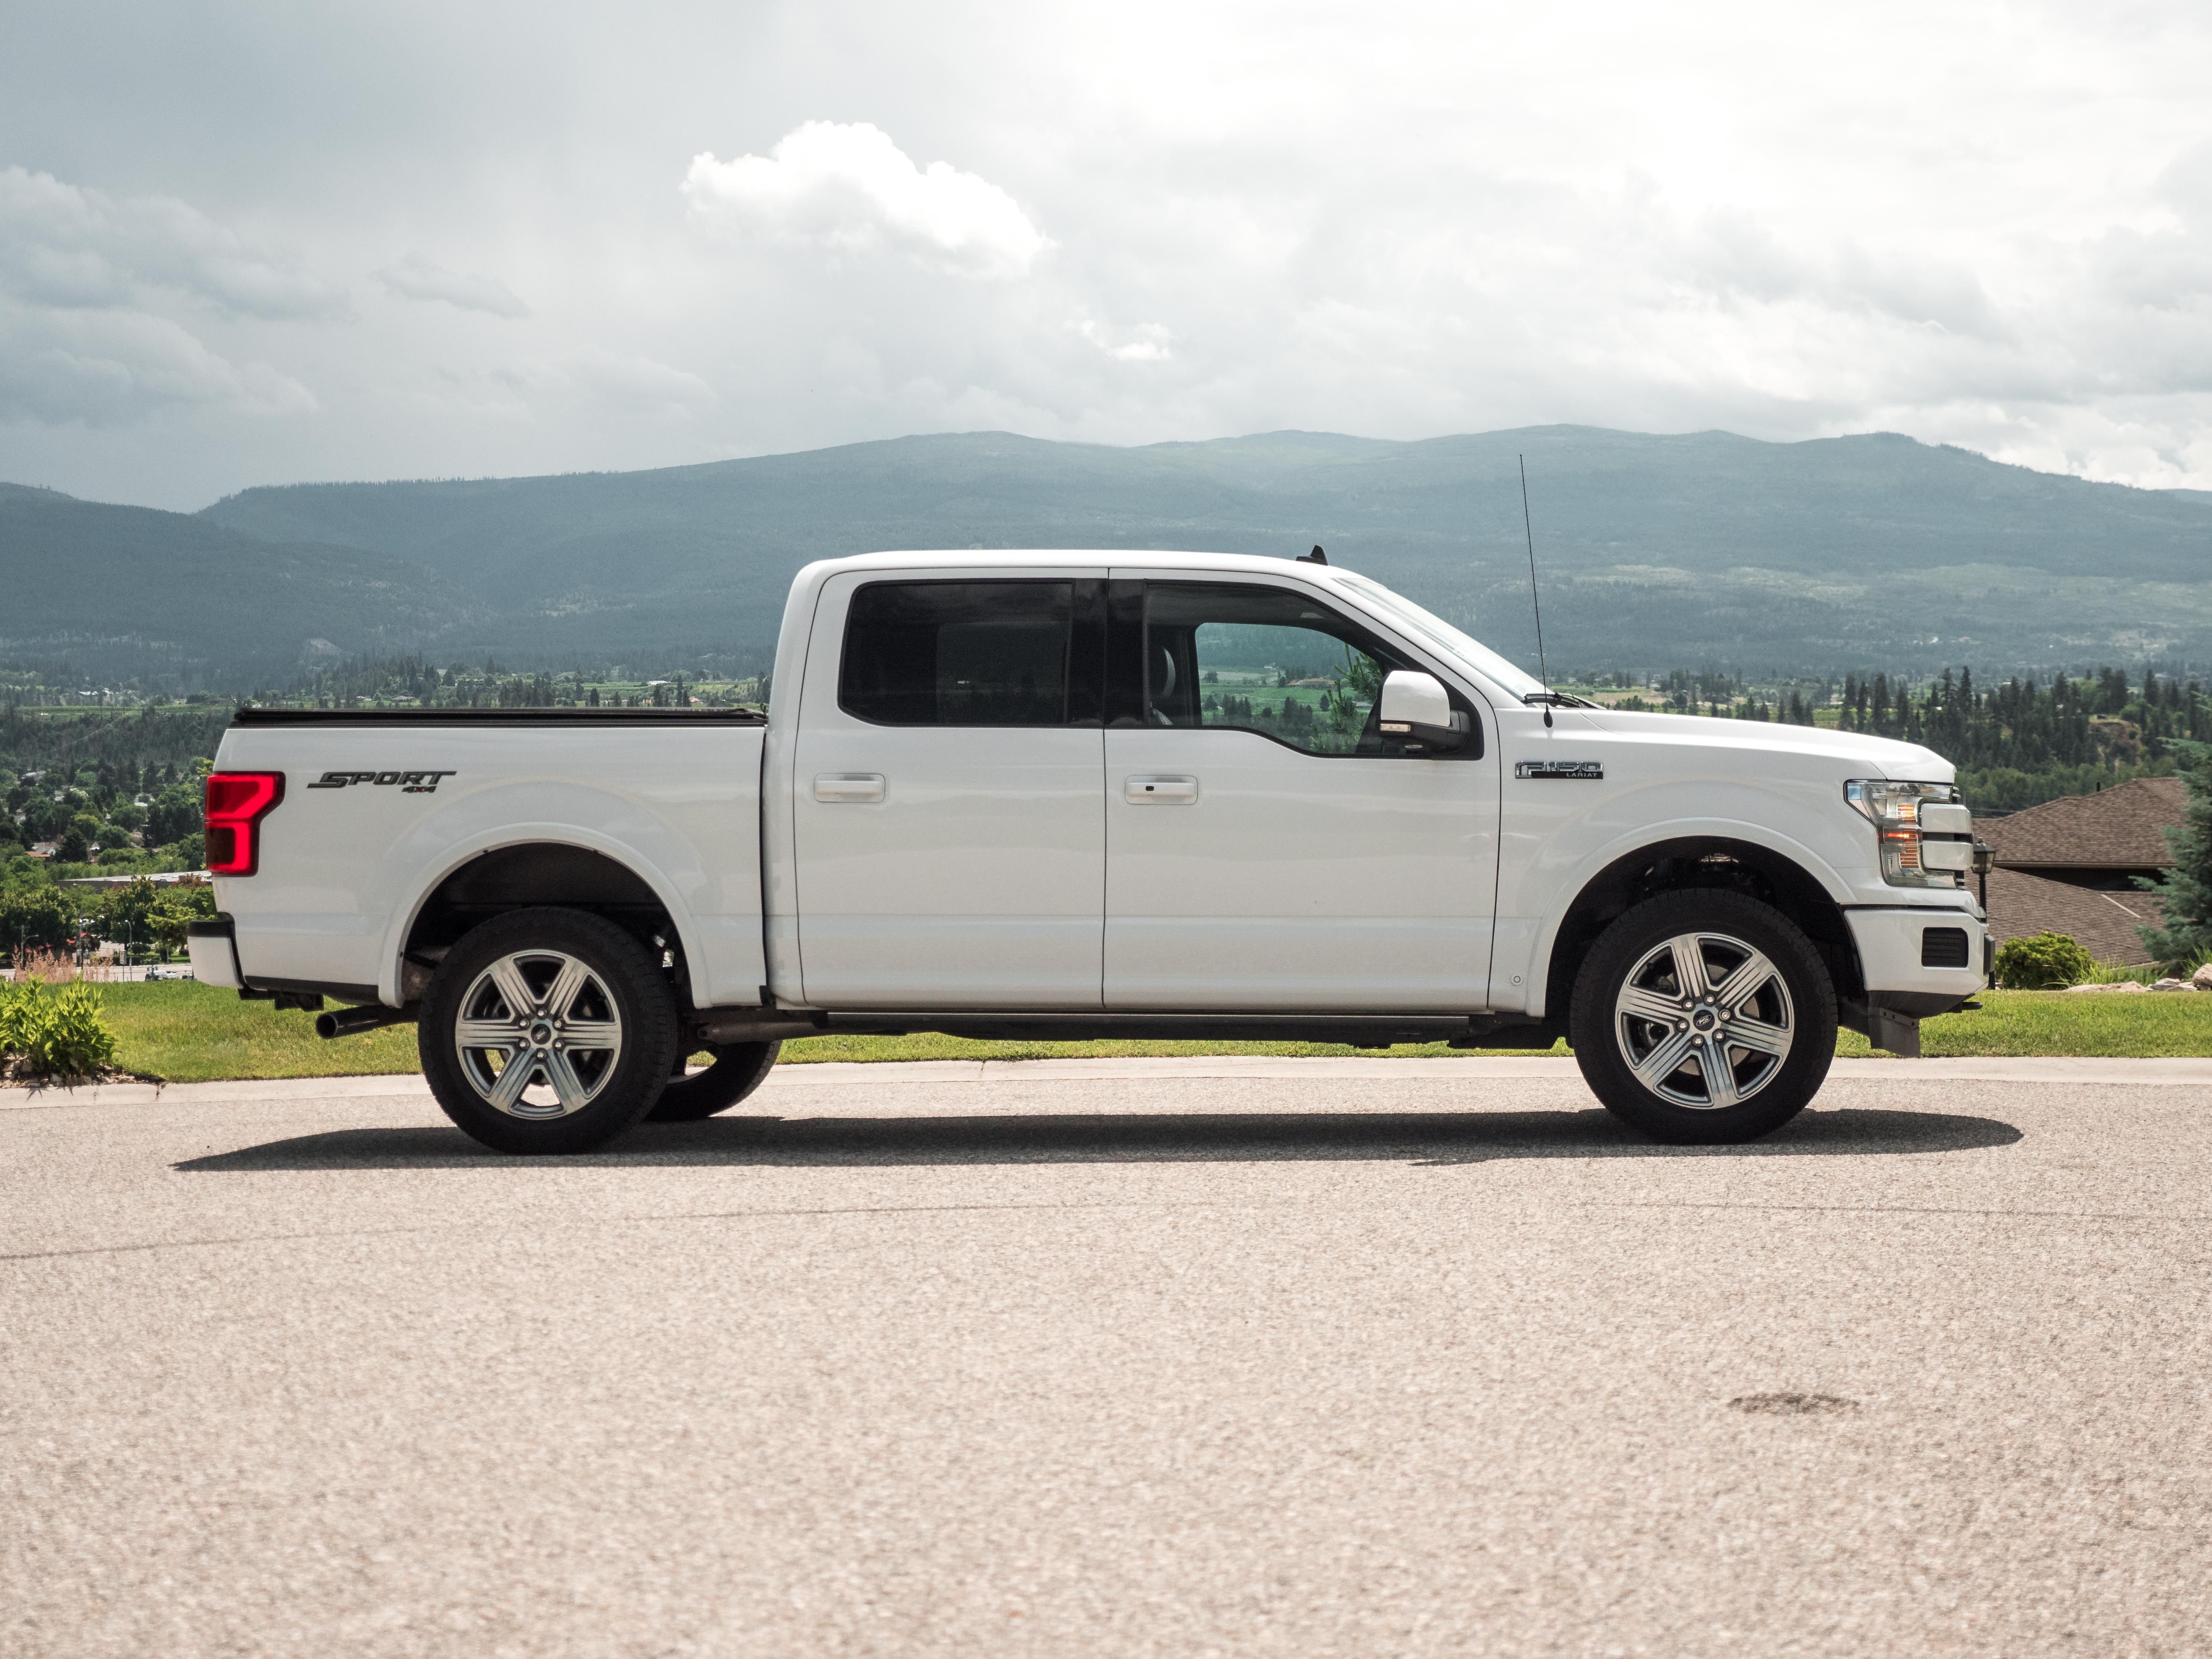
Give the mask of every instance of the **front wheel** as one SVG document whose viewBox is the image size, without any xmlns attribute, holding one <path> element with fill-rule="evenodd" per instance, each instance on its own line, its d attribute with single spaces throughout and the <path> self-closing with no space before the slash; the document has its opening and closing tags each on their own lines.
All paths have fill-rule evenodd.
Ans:
<svg viewBox="0 0 2212 1659">
<path fill-rule="evenodd" d="M 1585 1080 L 1607 1110 L 1656 1139 L 1681 1144 L 1741 1143 L 1769 1133 L 1800 1112 L 1822 1085 L 1833 1055 L 1837 1023 L 1834 990 L 1825 964 L 1806 936 L 1780 912 L 1747 896 L 1723 890 L 1693 890 L 1659 895 L 1621 915 L 1598 938 L 1577 975 L 1570 1012 L 1570 1037 Z"/>
<path fill-rule="evenodd" d="M 466 935 L 441 963 L 418 1021 L 418 1050 L 434 1096 L 455 1124 L 484 1146 L 507 1153 L 573 1153 L 591 1150 L 632 1127 L 653 1107 L 674 1064 L 678 1037 L 675 1007 L 667 983 L 642 945 L 611 922 L 586 912 L 544 907 L 500 915 Z"/>
</svg>

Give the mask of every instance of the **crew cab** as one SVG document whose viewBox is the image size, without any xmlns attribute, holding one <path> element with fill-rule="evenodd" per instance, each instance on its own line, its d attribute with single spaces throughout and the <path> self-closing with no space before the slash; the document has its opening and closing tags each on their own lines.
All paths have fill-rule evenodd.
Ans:
<svg viewBox="0 0 2212 1659">
<path fill-rule="evenodd" d="M 1647 1134 L 1686 1143 L 1747 1140 L 1786 1122 L 1820 1088 L 1841 1021 L 1895 1053 L 1916 1053 L 1918 1019 L 1959 1006 L 1984 982 L 1989 933 L 1966 884 L 1973 829 L 1948 763 L 1926 749 L 1863 734 L 1592 707 L 1549 689 L 1447 621 L 1316 552 L 1298 560 L 1198 552 L 884 552 L 810 564 L 790 589 L 766 709 L 239 710 L 207 785 L 207 844 L 220 912 L 189 940 L 199 979 L 319 1014 L 326 1036 L 412 1018 L 431 1089 L 459 1127 L 508 1152 L 577 1152 L 651 1119 L 701 1118 L 743 1101 L 797 1036 L 935 1031 L 975 1036 L 1283 1038 L 1370 1045 L 1443 1041 L 1460 1048 L 1543 1046 L 1565 1035 L 1600 1101 Z"/>
</svg>

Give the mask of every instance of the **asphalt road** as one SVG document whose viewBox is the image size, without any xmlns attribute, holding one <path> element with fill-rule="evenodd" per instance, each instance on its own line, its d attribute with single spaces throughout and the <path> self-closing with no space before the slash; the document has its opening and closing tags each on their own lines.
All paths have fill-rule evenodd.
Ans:
<svg viewBox="0 0 2212 1659">
<path fill-rule="evenodd" d="M 641 1133 L 611 1155 L 552 1164 L 481 1153 L 406 1083 L 201 1088 L 0 1111 L 0 1654 L 46 1656 L 1304 1655 L 2185 1655 L 2212 1651 L 2212 1069 L 2087 1068 L 2049 1082 L 1870 1062 L 1832 1080 L 1814 1110 L 1769 1144 L 1722 1151 L 1656 1149 L 1618 1131 L 1559 1067 L 1478 1061 L 1083 1073 L 1083 1068 L 791 1069 L 757 1097 L 762 1115 Z"/>
</svg>

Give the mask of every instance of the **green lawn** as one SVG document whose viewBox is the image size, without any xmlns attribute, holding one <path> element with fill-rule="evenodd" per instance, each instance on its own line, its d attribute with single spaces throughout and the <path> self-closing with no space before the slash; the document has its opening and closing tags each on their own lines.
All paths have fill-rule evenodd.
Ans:
<svg viewBox="0 0 2212 1659">
<path fill-rule="evenodd" d="M 118 1037 L 118 1064 L 131 1071 L 176 1081 L 403 1073 L 417 1070 L 414 1027 L 404 1025 L 327 1042 L 314 1036 L 310 1016 L 237 1000 L 235 994 L 184 981 L 103 987 L 106 1012 Z M 1923 1048 L 1930 1055 L 2212 1056 L 2212 994 L 2069 995 L 2055 993 L 1990 992 L 1983 994 L 1984 1009 L 1933 1019 L 1923 1025 Z M 1304 1043 L 1129 1042 L 975 1042 L 930 1035 L 901 1038 L 838 1036 L 787 1042 L 782 1054 L 787 1063 L 954 1059 L 1000 1059 L 1197 1054 L 1316 1055 L 1363 1053 L 1348 1047 Z M 1838 1054 L 1865 1056 L 1872 1052 L 1858 1035 L 1845 1031 L 1838 1041 Z M 1453 1052 L 1439 1045 L 1401 1046 L 1386 1052 L 1397 1056 L 1446 1055 Z"/>
<path fill-rule="evenodd" d="M 279 1078 L 413 1072 L 418 1069 L 413 1025 L 393 1026 L 362 1036 L 325 1042 L 314 1036 L 312 1015 L 296 1012 L 276 1012 L 267 1002 L 240 1000 L 235 993 L 180 981 L 103 986 L 103 1008 L 118 1040 L 115 1064 L 134 1073 L 179 1082 L 247 1078 Z"/>
<path fill-rule="evenodd" d="M 1996 992 L 1981 993 L 1982 1010 L 1942 1016 L 1922 1025 L 1923 1054 L 1932 1056 L 2212 1057 L 2212 994 L 2073 994 L 2059 992 Z M 1874 1052 L 1856 1032 L 1839 1033 L 1838 1055 L 1866 1055 Z"/>
</svg>

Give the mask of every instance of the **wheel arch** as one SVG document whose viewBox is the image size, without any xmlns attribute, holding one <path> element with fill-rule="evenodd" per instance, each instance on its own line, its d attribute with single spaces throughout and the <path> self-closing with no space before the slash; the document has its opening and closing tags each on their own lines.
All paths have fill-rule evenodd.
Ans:
<svg viewBox="0 0 2212 1659">
<path fill-rule="evenodd" d="M 1551 932 L 1540 987 L 1543 1003 L 1530 1012 L 1564 1021 L 1574 981 L 1590 948 L 1608 924 L 1638 903 L 1661 893 L 1706 888 L 1741 892 L 1772 906 L 1803 931 L 1826 962 L 1839 999 L 1860 994 L 1863 980 L 1855 945 L 1843 912 L 1827 882 L 1786 852 L 1756 842 L 1721 833 L 1696 833 L 1651 842 L 1619 854 L 1586 879 Z"/>
<path fill-rule="evenodd" d="M 657 935 L 675 947 L 679 979 L 693 944 L 687 916 L 674 894 L 654 878 L 642 861 L 585 840 L 540 835 L 526 840 L 477 848 L 453 859 L 425 884 L 408 909 L 389 957 L 395 981 L 386 1000 L 403 1005 L 417 1000 L 430 969 L 462 936 L 495 915 L 543 906 L 556 906 L 604 916 L 647 943 Z"/>
</svg>

